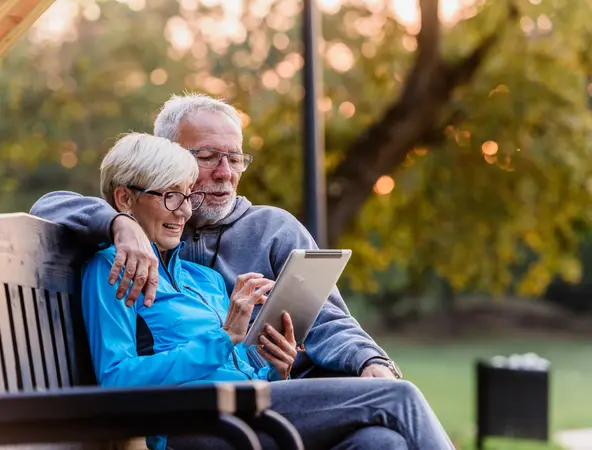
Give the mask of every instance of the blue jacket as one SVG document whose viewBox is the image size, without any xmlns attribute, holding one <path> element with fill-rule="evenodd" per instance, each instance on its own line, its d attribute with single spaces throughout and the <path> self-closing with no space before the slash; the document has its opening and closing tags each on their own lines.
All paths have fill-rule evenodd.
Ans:
<svg viewBox="0 0 592 450">
<path fill-rule="evenodd" d="M 150 308 L 144 307 L 142 298 L 131 307 L 125 306 L 124 302 L 116 299 L 116 286 L 112 286 L 106 281 L 115 256 L 114 246 L 98 252 L 83 268 L 82 283 L 82 309 L 96 377 L 101 386 L 128 386 L 179 385 L 209 381 L 242 381 L 252 379 L 277 379 L 277 372 L 268 365 L 256 371 L 249 363 L 245 348 L 240 344 L 235 346 L 227 333 L 222 327 L 227 315 L 230 301 L 222 277 L 214 270 L 180 259 L 178 255 L 183 243 L 171 253 L 168 265 L 159 264 L 159 282 L 155 302 Z"/>
</svg>

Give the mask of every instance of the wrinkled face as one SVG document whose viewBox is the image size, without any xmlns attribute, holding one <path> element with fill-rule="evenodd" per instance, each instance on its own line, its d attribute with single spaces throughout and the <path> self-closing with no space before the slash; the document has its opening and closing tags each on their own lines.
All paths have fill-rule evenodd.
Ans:
<svg viewBox="0 0 592 450">
<path fill-rule="evenodd" d="M 240 127 L 235 123 L 224 113 L 216 111 L 198 111 L 184 117 L 180 123 L 178 143 L 183 147 L 189 150 L 199 149 L 204 147 L 226 152 L 237 152 L 242 153 L 242 133 Z M 202 191 L 207 193 L 206 197 L 197 214 L 203 223 L 214 223 L 224 218 L 230 213 L 236 197 L 236 191 L 241 174 L 230 170 L 228 158 L 223 157 L 217 167 L 211 169 L 200 167 L 199 174 L 194 190 Z"/>
<path fill-rule="evenodd" d="M 183 201 L 182 205 L 175 211 L 170 211 L 165 208 L 163 197 L 146 193 L 142 193 L 137 197 L 134 195 L 131 207 L 131 212 L 143 229 L 150 241 L 155 243 L 160 252 L 172 249 L 179 245 L 184 225 L 188 221 L 192 214 L 192 208 L 188 201 Z M 192 191 L 193 181 L 190 179 L 181 184 L 172 186 L 166 189 L 156 191 L 162 193 L 169 191 L 177 191 L 187 195 Z"/>
</svg>

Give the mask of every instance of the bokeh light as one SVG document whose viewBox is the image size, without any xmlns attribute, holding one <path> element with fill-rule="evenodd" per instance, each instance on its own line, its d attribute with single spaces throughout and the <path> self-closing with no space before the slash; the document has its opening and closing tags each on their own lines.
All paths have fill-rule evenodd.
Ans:
<svg viewBox="0 0 592 450">
<path fill-rule="evenodd" d="M 293 64 L 289 61 L 284 60 L 277 65 L 276 70 L 279 76 L 283 78 L 289 78 L 293 77 L 296 71 L 296 69 Z"/>
<path fill-rule="evenodd" d="M 168 80 L 168 76 L 167 72 L 163 69 L 161 68 L 157 68 L 151 72 L 150 77 L 151 82 L 155 85 L 163 85 Z"/>
<path fill-rule="evenodd" d="M 279 50 L 283 50 L 287 48 L 290 42 L 289 37 L 284 33 L 277 33 L 273 36 L 272 40 L 273 46 Z"/>
<path fill-rule="evenodd" d="M 261 81 L 264 87 L 269 90 L 273 90 L 276 89 L 279 83 L 279 78 L 276 72 L 275 71 L 270 69 L 264 72 L 261 78 Z"/>
<path fill-rule="evenodd" d="M 66 168 L 70 169 L 74 168 L 77 164 L 78 163 L 78 159 L 77 155 L 73 152 L 71 151 L 67 151 L 69 152 L 64 152 L 61 156 L 61 164 Z"/>
<path fill-rule="evenodd" d="M 373 189 L 376 194 L 381 195 L 386 195 L 392 192 L 395 187 L 395 180 L 391 177 L 387 175 L 382 175 L 384 176 L 379 177 L 375 184 Z"/>
<path fill-rule="evenodd" d="M 498 145 L 495 141 L 490 140 L 483 143 L 481 148 L 484 155 L 486 155 L 490 156 L 495 155 L 498 151 L 499 146 Z"/>
<path fill-rule="evenodd" d="M 343 1 L 344 0 L 318 0 L 318 4 L 319 10 L 326 14 L 333 14 L 338 13 L 342 5 Z"/>
<path fill-rule="evenodd" d="M 259 150 L 263 145 L 264 141 L 262 137 L 258 136 L 254 135 L 256 136 L 252 136 L 249 140 L 249 147 L 252 149 Z"/>
<path fill-rule="evenodd" d="M 355 105 L 351 102 L 347 101 L 340 103 L 339 110 L 340 114 L 347 118 L 351 118 L 355 113 Z"/>
<path fill-rule="evenodd" d="M 341 72 L 346 72 L 351 69 L 354 63 L 354 57 L 352 51 L 345 44 L 338 42 L 340 43 L 334 43 L 329 45 L 326 53 L 327 61 L 336 71 Z"/>
</svg>

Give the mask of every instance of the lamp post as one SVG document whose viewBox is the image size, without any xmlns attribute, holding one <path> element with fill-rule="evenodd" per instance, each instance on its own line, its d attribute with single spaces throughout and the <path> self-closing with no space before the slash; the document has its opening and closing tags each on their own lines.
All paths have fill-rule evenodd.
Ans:
<svg viewBox="0 0 592 450">
<path fill-rule="evenodd" d="M 318 58 L 318 37 L 320 33 L 320 19 L 315 0 L 303 0 L 302 35 L 304 57 L 303 78 L 304 93 L 303 106 L 303 131 L 304 191 L 305 225 L 317 243 L 320 248 L 327 248 L 326 201 L 323 116 L 318 113 L 317 101 L 322 91 L 321 77 L 322 73 Z"/>
</svg>

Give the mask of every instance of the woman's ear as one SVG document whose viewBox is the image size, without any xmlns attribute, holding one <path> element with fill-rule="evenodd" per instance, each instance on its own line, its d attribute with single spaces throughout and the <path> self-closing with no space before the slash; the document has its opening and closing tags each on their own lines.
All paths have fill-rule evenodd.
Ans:
<svg viewBox="0 0 592 450">
<path fill-rule="evenodd" d="M 114 189 L 113 193 L 113 197 L 116 208 L 120 212 L 131 212 L 132 207 L 133 203 L 132 195 L 129 190 L 121 186 L 119 186 Z"/>
</svg>

